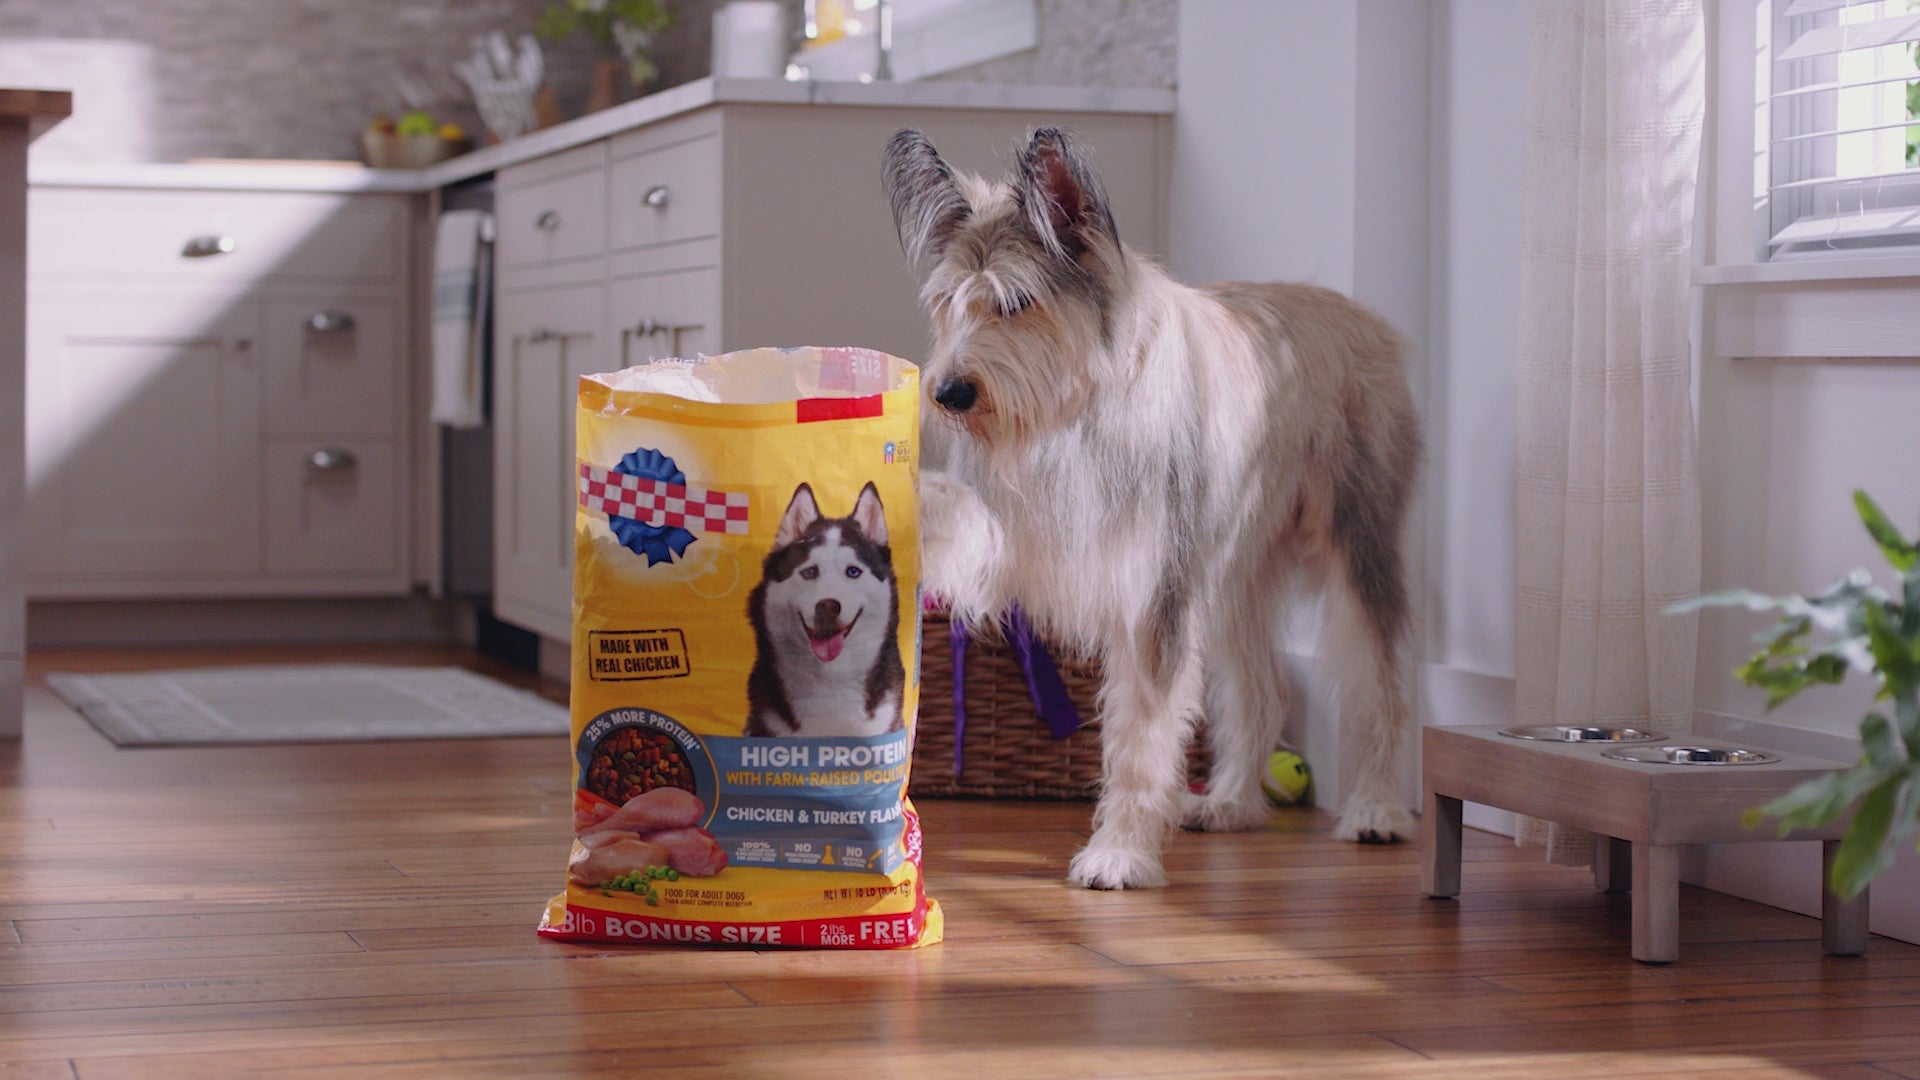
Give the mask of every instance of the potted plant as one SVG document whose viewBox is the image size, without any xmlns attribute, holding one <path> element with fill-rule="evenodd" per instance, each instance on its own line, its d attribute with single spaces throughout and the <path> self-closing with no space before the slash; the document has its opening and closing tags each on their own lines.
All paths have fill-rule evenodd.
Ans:
<svg viewBox="0 0 1920 1080">
<path fill-rule="evenodd" d="M 1739 589 L 1706 596 L 1671 609 L 1679 612 L 1710 606 L 1781 612 L 1781 620 L 1756 638 L 1762 648 L 1735 673 L 1744 683 L 1767 691 L 1769 710 L 1814 685 L 1839 683 L 1850 670 L 1869 676 L 1878 683 L 1876 702 L 1885 702 L 1860 720 L 1861 759 L 1849 768 L 1806 783 L 1746 815 L 1750 828 L 1764 818 L 1777 818 L 1780 833 L 1827 824 L 1852 811 L 1853 816 L 1833 864 L 1831 885 L 1843 897 L 1853 897 L 1892 862 L 1899 846 L 1909 840 L 1920 823 L 1920 539 L 1908 539 L 1864 491 L 1854 491 L 1854 503 L 1867 530 L 1901 581 L 1898 596 L 1877 585 L 1868 571 L 1859 568 L 1818 595 L 1771 597 Z"/>
<path fill-rule="evenodd" d="M 600 46 L 617 50 L 621 60 L 602 59 L 596 63 L 589 112 L 618 104 L 617 75 L 623 66 L 633 86 L 640 87 L 657 75 L 657 70 L 644 53 L 654 34 L 669 25 L 670 17 L 662 0 L 563 0 L 546 8 L 534 28 L 540 38 L 553 43 L 584 31 Z"/>
</svg>

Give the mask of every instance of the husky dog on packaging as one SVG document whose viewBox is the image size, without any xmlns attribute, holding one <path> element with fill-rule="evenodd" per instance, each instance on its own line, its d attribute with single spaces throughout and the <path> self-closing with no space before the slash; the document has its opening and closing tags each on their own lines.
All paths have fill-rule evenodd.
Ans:
<svg viewBox="0 0 1920 1080">
<path fill-rule="evenodd" d="M 1124 245 L 1085 148 L 1058 128 L 1033 132 L 1008 178 L 994 181 L 954 172 L 919 131 L 900 131 L 884 153 L 884 178 L 902 244 L 920 277 L 933 340 L 923 368 L 930 465 L 944 446 L 944 469 L 922 473 L 924 586 L 966 620 L 989 620 L 1017 600 L 1045 636 L 1102 660 L 1103 785 L 1090 840 L 1070 863 L 1070 880 L 1096 889 L 1163 885 L 1161 849 L 1177 822 L 1208 831 L 1259 828 L 1271 812 L 1260 782 L 1269 753 L 1281 744 L 1289 691 L 1280 661 L 1281 611 L 1301 593 L 1322 594 L 1320 664 L 1334 675 L 1341 701 L 1339 838 L 1380 843 L 1411 836 L 1412 817 L 1397 779 L 1397 759 L 1413 725 L 1397 670 L 1409 620 L 1400 546 L 1421 445 L 1399 337 L 1381 317 L 1326 288 L 1236 283 L 1186 287 Z M 1214 764 L 1205 796 L 1186 793 L 1182 750 L 1204 703 Z"/>
<path fill-rule="evenodd" d="M 749 595 L 749 615 L 755 631 L 758 655 L 748 682 L 748 736 L 872 736 L 902 728 L 905 672 L 898 644 L 899 595 L 882 504 L 873 483 L 866 484 L 847 518 L 823 518 L 810 485 L 801 484 L 795 491 L 778 527 L 774 545 L 763 564 L 763 579 Z"/>
</svg>

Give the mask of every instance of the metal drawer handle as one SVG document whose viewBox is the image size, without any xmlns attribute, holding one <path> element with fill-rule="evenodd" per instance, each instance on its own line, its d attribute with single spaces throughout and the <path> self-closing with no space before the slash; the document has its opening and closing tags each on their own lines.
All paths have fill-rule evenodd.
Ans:
<svg viewBox="0 0 1920 1080">
<path fill-rule="evenodd" d="M 351 451 L 341 448 L 329 447 L 315 450 L 307 457 L 307 468 L 313 472 L 339 472 L 353 469 L 357 464 L 357 458 Z"/>
<path fill-rule="evenodd" d="M 306 328 L 314 332 L 325 333 L 351 331 L 355 326 L 355 319 L 350 312 L 332 310 L 324 310 L 312 314 L 306 322 Z"/>
<path fill-rule="evenodd" d="M 662 184 L 653 186 L 647 189 L 643 196 L 643 202 L 648 206 L 657 209 L 664 209 L 668 206 L 670 193 L 667 185 Z"/>
<path fill-rule="evenodd" d="M 561 339 L 565 336 L 560 332 L 547 327 L 538 327 L 529 332 L 528 339 L 530 343 L 541 344 Z"/>
<path fill-rule="evenodd" d="M 550 232 L 556 230 L 560 223 L 560 218 L 557 212 L 552 210 L 547 210 L 538 215 L 534 224 L 537 229 Z"/>
<path fill-rule="evenodd" d="M 703 324 L 678 324 L 661 322 L 651 318 L 644 318 L 634 325 L 629 332 L 639 337 L 649 337 L 663 333 L 678 333 L 697 329 Z"/>
<path fill-rule="evenodd" d="M 222 235 L 204 235 L 191 238 L 185 244 L 181 253 L 184 258 L 204 258 L 229 253 L 235 250 L 236 245 L 233 237 Z"/>
</svg>

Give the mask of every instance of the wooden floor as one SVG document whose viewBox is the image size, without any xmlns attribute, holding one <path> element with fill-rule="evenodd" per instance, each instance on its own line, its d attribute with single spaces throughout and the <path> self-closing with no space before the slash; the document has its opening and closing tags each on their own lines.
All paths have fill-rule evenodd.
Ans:
<svg viewBox="0 0 1920 1080">
<path fill-rule="evenodd" d="M 148 655 L 47 653 L 30 656 L 26 740 L 0 747 L 0 1077 L 215 1077 L 278 1073 L 389 1078 L 553 1075 L 766 1077 L 1371 1076 L 1544 1077 L 1920 1077 L 1920 948 L 1876 937 L 1863 959 L 1824 958 L 1814 920 L 1696 890 L 1683 894 L 1681 962 L 1652 968 L 1628 959 L 1628 902 L 1594 892 L 1588 874 L 1542 864 L 1500 838 L 1469 833 L 1462 898 L 1435 902 L 1418 894 L 1415 850 L 1336 844 L 1321 813 L 1288 810 L 1259 835 L 1176 837 L 1164 891 L 1092 894 L 1063 884 L 1066 860 L 1086 834 L 1087 806 L 924 802 L 928 881 L 949 912 L 945 944 L 911 953 L 759 953 L 560 945 L 535 939 L 533 922 L 563 876 L 570 816 L 564 743 L 534 740 L 254 748 L 116 750 L 36 683 L 45 671 L 337 658 L 353 653 L 281 650 Z M 353 658 L 444 662 L 458 653 L 384 649 Z"/>
</svg>

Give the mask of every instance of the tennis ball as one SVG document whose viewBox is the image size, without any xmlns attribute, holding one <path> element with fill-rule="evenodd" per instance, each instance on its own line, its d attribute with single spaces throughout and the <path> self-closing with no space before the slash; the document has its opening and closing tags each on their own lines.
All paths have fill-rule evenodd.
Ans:
<svg viewBox="0 0 1920 1080">
<path fill-rule="evenodd" d="M 1267 761 L 1266 773 L 1262 780 L 1262 786 L 1271 801 L 1278 805 L 1291 805 L 1298 802 L 1305 794 L 1310 784 L 1310 774 L 1306 763 L 1299 755 L 1291 751 L 1281 750 L 1273 753 Z"/>
</svg>

